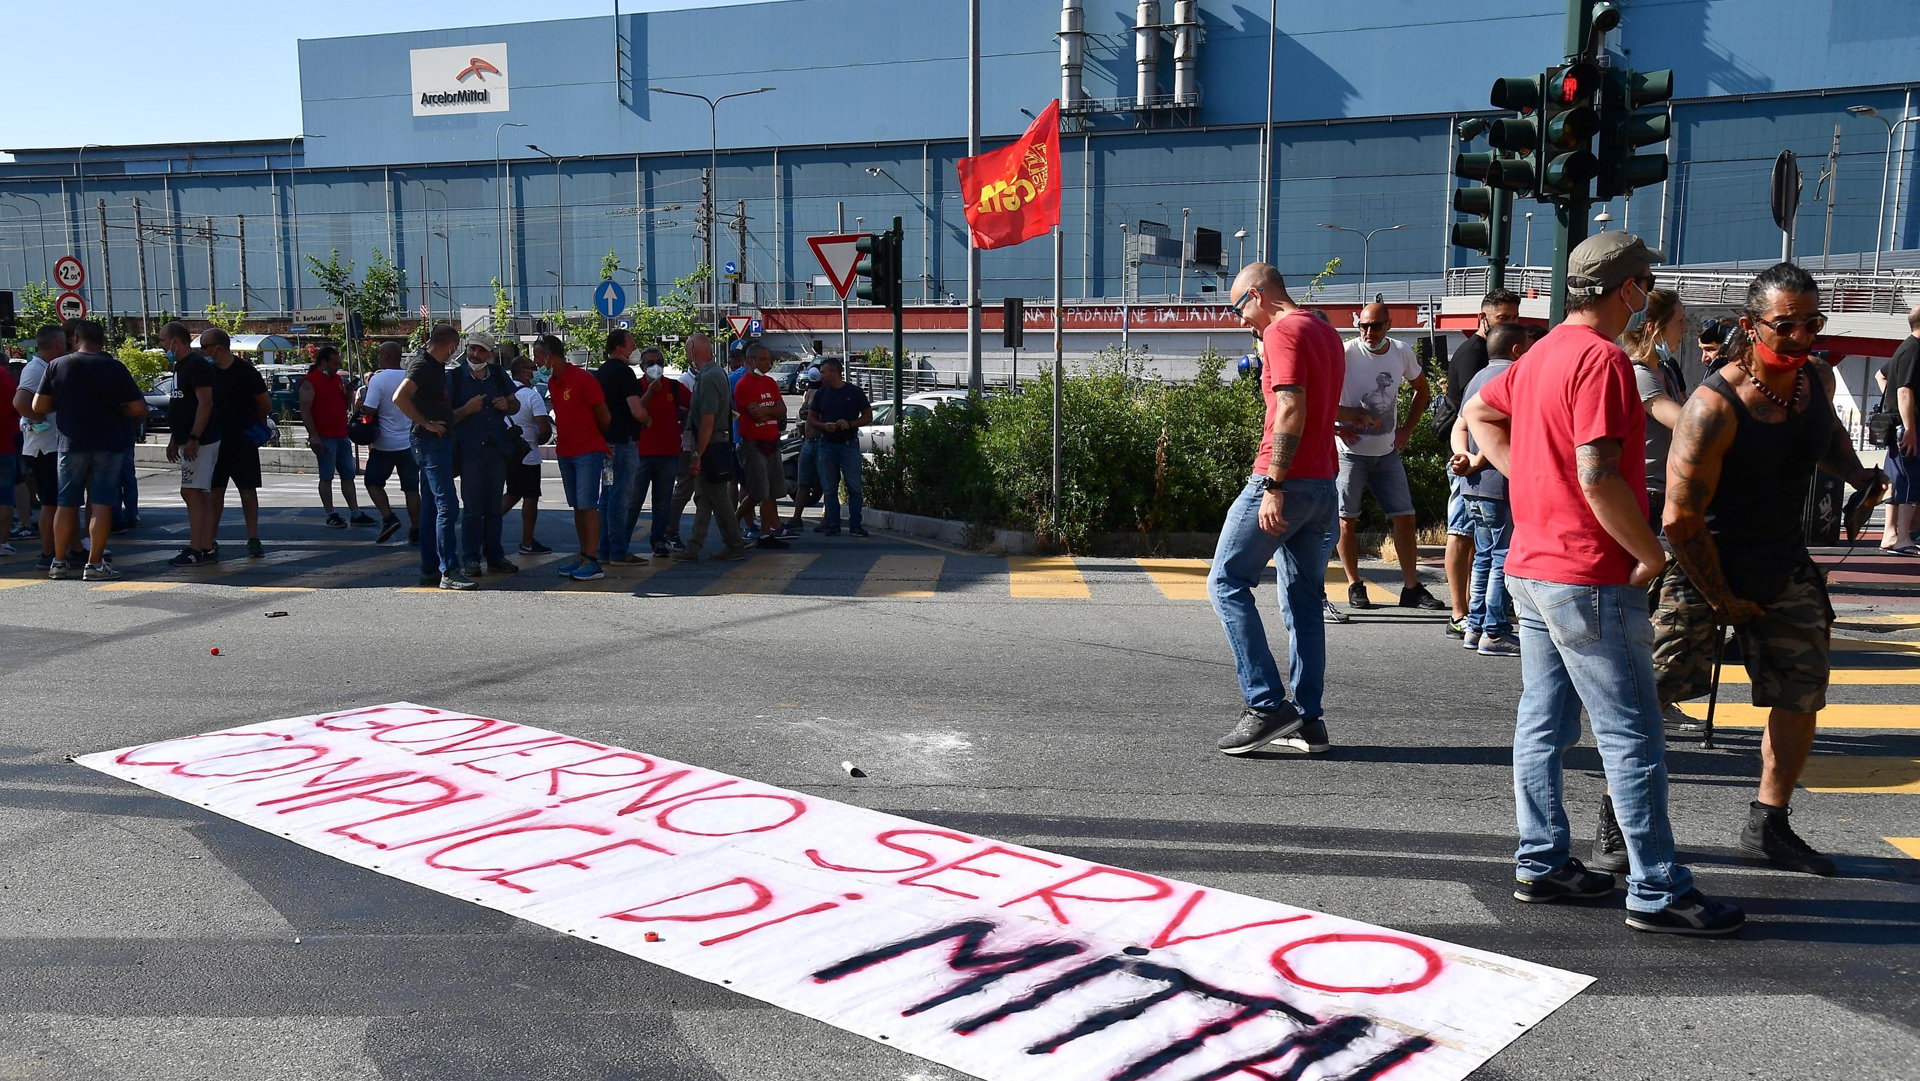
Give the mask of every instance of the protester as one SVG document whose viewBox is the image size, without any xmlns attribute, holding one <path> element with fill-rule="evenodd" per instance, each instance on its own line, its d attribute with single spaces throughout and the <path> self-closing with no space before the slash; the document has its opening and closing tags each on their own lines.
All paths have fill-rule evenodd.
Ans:
<svg viewBox="0 0 1920 1081">
<path fill-rule="evenodd" d="M 533 383 L 537 365 L 530 357 L 516 356 L 510 365 L 518 408 L 510 419 L 519 429 L 530 449 L 521 461 L 507 465 L 506 480 L 506 497 L 502 513 L 512 510 L 516 504 L 521 508 L 521 538 L 518 551 L 527 554 L 546 554 L 552 550 L 537 540 L 536 532 L 543 465 L 542 447 L 552 438 L 553 430 L 549 406 Z"/>
<path fill-rule="evenodd" d="M 783 529 L 777 501 L 786 494 L 784 473 L 779 453 L 780 421 L 786 417 L 785 402 L 777 382 L 767 374 L 774 361 L 765 344 L 756 343 L 747 350 L 746 372 L 734 384 L 733 397 L 740 434 L 738 457 L 741 464 L 741 498 L 736 511 L 743 527 L 752 525 L 758 508 L 761 534 L 755 545 L 765 549 L 785 549 L 791 546 L 779 537 Z"/>
<path fill-rule="evenodd" d="M 1833 875 L 1836 864 L 1800 838 L 1789 823 L 1790 800 L 1810 752 L 1830 678 L 1832 614 L 1824 577 L 1806 549 L 1801 512 L 1816 467 L 1838 477 L 1876 501 L 1885 493 L 1886 476 L 1859 463 L 1848 432 L 1833 410 L 1834 373 L 1823 363 L 1807 363 L 1826 318 L 1814 278 L 1794 263 L 1782 262 L 1757 275 L 1749 289 L 1737 334 L 1751 344 L 1706 378 L 1687 405 L 1671 449 L 1665 526 L 1676 559 L 1662 579 L 1653 653 L 1661 701 L 1675 702 L 1708 692 L 1722 628 L 1733 626 L 1750 679 L 1752 704 L 1769 710 L 1761 745 L 1761 784 L 1737 839 L 1740 851 L 1784 869 L 1818 875 Z"/>
<path fill-rule="evenodd" d="M 651 491 L 650 549 L 655 558 L 666 558 L 672 553 L 671 542 L 678 537 L 678 524 L 673 509 L 676 477 L 682 461 L 682 435 L 693 395 L 680 381 L 664 377 L 664 356 L 658 348 L 650 346 L 640 351 L 644 376 L 640 403 L 650 419 L 636 442 L 639 466 L 636 475 L 634 498 L 629 508 L 626 530 L 630 538 Z"/>
<path fill-rule="evenodd" d="M 358 474 L 354 448 L 347 436 L 349 400 L 340 372 L 341 363 L 338 349 L 330 344 L 318 346 L 312 365 L 300 385 L 298 401 L 310 448 L 315 452 L 318 468 L 320 501 L 326 513 L 325 526 L 332 528 L 347 528 L 350 517 L 352 525 L 374 525 L 374 520 L 358 508 L 354 482 Z M 335 511 L 330 490 L 336 474 L 349 517 L 345 519 Z"/>
<path fill-rule="evenodd" d="M 747 554 L 729 487 L 735 473 L 733 449 L 729 439 L 733 417 L 732 399 L 726 374 L 714 362 L 712 340 L 703 334 L 695 334 L 687 340 L 686 354 L 689 367 L 697 374 L 689 420 L 692 437 L 690 468 L 694 493 L 694 528 L 686 549 L 673 553 L 674 560 L 700 562 L 710 517 L 716 522 L 724 545 L 714 559 L 739 560 Z"/>
<path fill-rule="evenodd" d="M 1454 353 L 1447 369 L 1447 390 L 1436 410 L 1436 432 L 1449 432 L 1460 413 L 1464 387 L 1489 363 L 1484 334 L 1493 326 L 1519 321 L 1519 295 L 1507 289 L 1494 289 L 1483 296 L 1477 328 Z M 1451 617 L 1445 629 L 1449 636 L 1464 637 L 1474 545 L 1472 524 L 1467 517 L 1458 479 L 1450 476 L 1444 555 L 1444 567 L 1449 587 Z"/>
<path fill-rule="evenodd" d="M 213 479 L 223 442 L 223 433 L 216 415 L 215 397 L 216 371 L 212 362 L 191 347 L 192 334 L 185 324 L 176 320 L 162 327 L 159 338 L 164 353 L 171 365 L 174 379 L 168 407 L 169 441 L 166 452 L 168 461 L 179 463 L 181 470 L 181 496 L 188 515 L 188 544 L 169 562 L 176 566 L 195 566 L 206 562 L 214 549 L 217 512 L 213 492 Z"/>
<path fill-rule="evenodd" d="M 1920 545 L 1913 542 L 1916 506 L 1920 506 L 1920 346 L 1920 305 L 1909 312 L 1910 334 L 1902 340 L 1884 370 L 1885 378 L 1881 410 L 1894 414 L 1896 427 L 1891 445 L 1886 447 L 1885 468 L 1891 483 L 1880 547 L 1883 551 L 1904 556 L 1920 556 Z"/>
<path fill-rule="evenodd" d="M 1490 465 L 1468 431 L 1464 415 L 1454 424 L 1449 472 L 1460 479 L 1468 517 L 1474 527 L 1475 550 L 1472 566 L 1467 625 L 1462 645 L 1484 656 L 1519 656 L 1520 648 L 1512 626 L 1504 571 L 1513 532 L 1506 477 Z M 1485 336 L 1490 363 L 1463 390 L 1463 400 L 1470 400 L 1522 356 L 1530 346 L 1529 336 L 1519 324 L 1503 324 L 1492 327 Z"/>
<path fill-rule="evenodd" d="M 454 410 L 449 401 L 447 367 L 461 341 L 458 330 L 442 323 L 430 331 L 423 351 L 410 360 L 391 400 L 412 423 L 410 435 L 411 451 L 420 476 L 423 514 L 427 516 L 418 533 L 421 556 L 420 584 L 450 590 L 473 590 L 477 585 L 461 572 L 459 540 L 460 506 L 455 486 L 453 427 L 462 416 Z M 468 404 L 477 409 L 481 399 L 477 396 Z"/>
<path fill-rule="evenodd" d="M 123 363 L 105 351 L 105 333 L 98 322 L 82 321 L 73 329 L 74 352 L 53 362 L 34 396 L 33 412 L 39 415 L 58 414 L 57 468 L 58 486 L 54 551 L 63 554 L 47 568 L 50 579 L 68 579 L 76 574 L 64 554 L 72 551 L 81 527 L 81 507 L 87 508 L 87 562 L 79 575 L 88 581 L 105 581 L 120 577 L 107 560 L 106 542 L 110 533 L 124 458 L 133 452 L 128 420 L 142 420 L 148 410 L 142 393 Z"/>
<path fill-rule="evenodd" d="M 1635 365 L 1634 372 L 1639 398 L 1649 420 L 1646 433 L 1646 472 L 1649 501 L 1648 520 L 1653 529 L 1660 531 L 1665 498 L 1668 450 L 1686 398 L 1684 383 L 1677 381 L 1671 357 L 1686 329 L 1686 311 L 1676 291 L 1657 288 L 1650 293 L 1644 319 L 1624 333 L 1620 343 Z"/>
<path fill-rule="evenodd" d="M 411 451 L 411 422 L 394 402 L 394 395 L 406 375 L 402 369 L 403 349 L 399 342 L 382 342 L 377 355 L 377 369 L 360 388 L 355 411 L 375 417 L 376 431 L 368 452 L 363 478 L 369 498 L 382 517 L 376 543 L 384 544 L 397 533 L 401 525 L 384 490 L 388 479 L 397 473 L 408 517 L 410 544 L 419 544 L 421 518 L 418 468 Z"/>
<path fill-rule="evenodd" d="M 55 522 L 58 485 L 57 472 L 57 413 L 41 413 L 34 408 L 34 403 L 51 363 L 69 352 L 66 334 L 59 326 L 43 326 L 36 334 L 34 355 L 22 369 L 13 402 L 15 410 L 21 415 L 21 452 L 40 506 L 37 525 L 42 553 L 34 566 L 44 571 L 58 558 L 68 558 L 68 553 L 55 548 Z"/>
<path fill-rule="evenodd" d="M 841 516 L 839 490 L 844 483 L 848 501 L 848 534 L 862 539 L 870 535 L 862 524 L 862 473 L 864 462 L 858 439 L 858 429 L 872 423 L 872 408 L 862 388 L 845 380 L 842 361 L 830 356 L 821 362 L 822 386 L 813 393 L 808 416 L 811 426 L 821 432 L 818 454 L 820 479 L 825 501 L 822 533 L 829 537 L 839 535 Z"/>
<path fill-rule="evenodd" d="M 1403 607 L 1440 611 L 1445 606 L 1420 584 L 1418 576 L 1418 546 L 1412 498 L 1401 453 L 1430 402 L 1431 392 L 1426 372 L 1407 345 L 1388 336 L 1392 326 L 1388 308 L 1377 302 L 1365 305 L 1354 320 L 1360 334 L 1345 345 L 1345 374 L 1338 415 L 1338 554 L 1347 579 L 1349 607 L 1362 611 L 1374 608 L 1360 574 L 1358 529 L 1363 497 L 1369 491 L 1391 524 L 1403 581 L 1398 604 Z M 1411 385 L 1414 396 L 1404 424 L 1398 419 L 1401 386 Z"/>
<path fill-rule="evenodd" d="M 1697 341 L 1703 367 L 1709 373 L 1720 366 L 1720 356 L 1727 334 L 1725 323 L 1715 320 L 1704 324 L 1698 334 Z"/>
<path fill-rule="evenodd" d="M 796 488 L 793 513 L 782 536 L 790 539 L 800 537 L 804 522 L 804 513 L 822 494 L 819 451 L 822 434 L 811 420 L 812 398 L 822 384 L 821 369 L 817 366 L 810 366 L 801 375 L 802 400 L 799 411 L 802 439 L 797 458 Z M 826 528 L 822 525 L 814 527 L 822 532 Z"/>
<path fill-rule="evenodd" d="M 1334 426 L 1343 385 L 1344 351 L 1337 331 L 1292 301 L 1280 274 L 1267 263 L 1244 266 L 1232 286 L 1232 312 L 1263 338 L 1261 389 L 1267 407 L 1261 443 L 1249 482 L 1233 502 L 1221 530 L 1208 581 L 1209 596 L 1229 640 L 1245 705 L 1239 723 L 1216 744 L 1224 754 L 1244 754 L 1270 744 L 1286 753 L 1323 753 L 1331 748 L 1322 705 L 1325 672 L 1324 579 L 1337 501 L 1334 479 L 1339 469 Z M 1271 652 L 1253 592 L 1270 560 L 1278 567 L 1282 617 L 1288 632 L 1289 676 L 1284 684 Z"/>
<path fill-rule="evenodd" d="M 1610 793 L 1602 814 L 1617 812 L 1629 861 L 1626 925 L 1635 930 L 1687 934 L 1731 934 L 1745 921 L 1739 907 L 1705 898 L 1676 859 L 1668 812 L 1664 737 L 1654 679 L 1646 589 L 1666 559 L 1645 515 L 1644 450 L 1645 414 L 1639 407 L 1629 358 L 1614 342 L 1634 317 L 1645 312 L 1659 255 L 1632 234 L 1612 230 L 1584 240 L 1569 255 L 1565 320 L 1516 364 L 1483 386 L 1463 410 L 1479 450 L 1508 480 L 1514 531 L 1505 578 L 1519 610 L 1523 685 L 1512 749 L 1519 842 L 1514 897 L 1527 903 L 1610 896 L 1614 875 L 1589 869 L 1571 855 L 1561 773 L 1564 752 L 1578 742 L 1581 705 L 1590 719 Z"/>
<path fill-rule="evenodd" d="M 13 554 L 17 551 L 12 543 L 16 498 L 21 476 L 19 450 L 21 442 L 20 416 L 14 405 L 18 384 L 4 355 L 4 350 L 0 348 L 0 554 Z"/>
<path fill-rule="evenodd" d="M 611 417 L 605 436 L 609 449 L 607 476 L 603 478 L 599 511 L 600 529 L 599 550 L 607 562 L 615 564 L 643 564 L 647 558 L 631 551 L 633 519 L 629 513 L 635 502 L 639 466 L 637 440 L 651 420 L 641 400 L 642 389 L 629 359 L 637 347 L 629 331 L 617 329 L 609 332 L 605 356 L 596 373 Z"/>
<path fill-rule="evenodd" d="M 507 375 L 491 362 L 495 343 L 491 335 L 476 331 L 465 339 L 465 363 L 455 367 L 447 376 L 447 392 L 456 420 L 453 431 L 454 451 L 461 482 L 460 498 L 465 507 L 461 529 L 463 576 L 472 579 L 487 573 L 515 574 L 520 568 L 506 559 L 501 536 L 507 462 L 505 455 L 510 428 L 506 419 L 521 406 Z"/>
<path fill-rule="evenodd" d="M 271 400 L 267 385 L 251 361 L 233 354 L 227 332 L 213 327 L 200 334 L 201 350 L 215 366 L 214 398 L 217 422 L 223 435 L 221 451 L 214 466 L 212 499 L 215 537 L 224 512 L 225 494 L 230 484 L 238 490 L 247 536 L 248 557 L 259 558 L 265 555 L 259 532 L 259 489 L 263 483 L 259 448 L 271 435 Z M 218 542 L 202 553 L 204 562 L 218 561 Z"/>
<path fill-rule="evenodd" d="M 697 374 L 689 363 L 678 381 L 687 392 L 688 409 L 683 418 L 681 452 L 679 470 L 676 475 L 673 500 L 669 515 L 669 534 L 666 543 L 672 552 L 684 551 L 685 546 L 680 536 L 679 527 L 687 507 L 692 501 L 697 481 L 693 469 L 693 447 L 695 432 L 691 417 L 693 395 L 697 389 Z"/>
<path fill-rule="evenodd" d="M 601 487 L 610 450 L 604 434 L 613 422 L 602 385 L 594 374 L 567 362 L 563 343 L 553 335 L 544 335 L 534 344 L 534 357 L 549 373 L 548 386 L 554 423 L 557 431 L 556 454 L 566 500 L 573 511 L 579 545 L 578 558 L 559 564 L 558 574 L 581 582 L 605 577 L 599 562 Z"/>
</svg>

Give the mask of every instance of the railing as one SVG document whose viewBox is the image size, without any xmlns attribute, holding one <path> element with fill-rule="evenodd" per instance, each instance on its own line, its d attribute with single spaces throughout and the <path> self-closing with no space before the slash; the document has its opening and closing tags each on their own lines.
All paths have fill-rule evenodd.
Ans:
<svg viewBox="0 0 1920 1081">
<path fill-rule="evenodd" d="M 1920 299 L 1920 272 L 1906 270 L 1872 273 L 1810 270 L 1822 293 L 1822 308 L 1829 313 L 1906 314 Z M 1737 307 L 1743 303 L 1755 273 L 1746 271 L 1699 270 L 1655 268 L 1654 273 L 1659 286 L 1676 290 L 1685 304 L 1704 307 Z M 1553 285 L 1551 267 L 1509 267 L 1506 272 L 1505 287 L 1526 296 L 1549 296 Z M 1480 296 L 1487 291 L 1488 267 L 1465 267 L 1450 271 L 1445 280 L 1445 296 Z"/>
</svg>

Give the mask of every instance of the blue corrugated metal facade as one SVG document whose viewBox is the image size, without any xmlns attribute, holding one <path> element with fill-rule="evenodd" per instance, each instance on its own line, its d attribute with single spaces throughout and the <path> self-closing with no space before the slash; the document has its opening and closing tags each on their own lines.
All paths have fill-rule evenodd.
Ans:
<svg viewBox="0 0 1920 1081">
<path fill-rule="evenodd" d="M 0 289 L 46 278 L 50 262 L 71 251 L 89 264 L 88 301 L 101 308 L 110 268 L 115 311 L 138 312 L 141 254 L 153 309 L 197 313 L 213 298 L 258 314 L 324 302 L 299 255 L 390 253 L 408 277 L 407 308 L 489 304 L 493 277 L 510 282 L 521 311 L 559 308 L 585 309 L 608 251 L 649 301 L 697 265 L 696 221 L 710 141 L 706 105 L 648 92 L 652 86 L 716 95 L 768 85 L 773 92 L 722 104 L 718 116 L 718 258 L 741 263 L 762 304 L 803 301 L 816 268 L 805 237 L 834 230 L 837 201 L 869 231 L 903 218 L 909 299 L 942 299 L 965 288 L 965 233 L 953 163 L 966 152 L 966 6 L 953 0 L 783 0 L 764 4 L 300 42 L 304 140 L 20 151 L 0 172 Z M 1302 277 L 1341 257 L 1340 283 L 1360 277 L 1358 238 L 1318 226 L 1407 226 L 1372 243 L 1371 279 L 1429 277 L 1479 258 L 1447 243 L 1454 121 L 1485 109 L 1490 80 L 1558 61 L 1565 7 L 1563 0 L 1280 2 L 1273 26 L 1259 0 L 1202 0 L 1198 110 L 1144 130 L 1122 113 L 1062 138 L 1067 296 L 1119 296 L 1123 225 L 1149 220 L 1221 230 L 1229 262 L 1259 251 L 1260 167 L 1270 49 L 1275 73 L 1270 250 L 1285 274 Z M 1912 115 L 1920 5 L 1884 0 L 1623 0 L 1625 24 L 1608 42 L 1617 63 L 1677 71 L 1671 179 L 1609 208 L 1612 218 L 1691 262 L 1762 257 L 1780 246 L 1766 207 L 1769 162 L 1783 148 L 1800 154 L 1807 182 L 1798 228 L 1800 253 L 1872 251 L 1888 129 L 1842 110 L 1868 104 L 1890 119 Z M 1061 89 L 1056 0 L 983 0 L 982 121 L 988 147 L 1010 138 Z M 409 51 L 504 42 L 512 61 L 510 111 L 415 117 Z M 1085 90 L 1094 99 L 1134 94 L 1134 3 L 1086 0 Z M 984 254 L 984 298 L 1051 292 L 1050 249 L 1040 243 Z M 1890 225 L 1898 248 L 1915 246 L 1915 155 L 1895 152 Z M 1829 241 L 1825 189 L 1813 194 L 1838 123 L 1841 142 Z M 1532 260 L 1549 256 L 1552 215 L 1536 213 Z M 1514 259 L 1526 261 L 1524 223 L 1515 220 Z M 1140 292 L 1161 293 L 1158 268 L 1146 269 Z M 1163 93 L 1173 88 L 1170 48 L 1158 76 Z M 108 207 L 104 259 L 97 200 Z"/>
</svg>

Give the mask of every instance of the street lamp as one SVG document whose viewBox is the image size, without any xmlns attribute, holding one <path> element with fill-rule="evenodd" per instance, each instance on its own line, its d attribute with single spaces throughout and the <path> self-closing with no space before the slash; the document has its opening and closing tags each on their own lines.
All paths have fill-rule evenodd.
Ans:
<svg viewBox="0 0 1920 1081">
<path fill-rule="evenodd" d="M 1530 211 L 1525 213 L 1525 255 L 1526 263 L 1529 267 L 1533 265 L 1531 258 L 1531 233 L 1534 214 Z"/>
<path fill-rule="evenodd" d="M 294 276 L 294 308 L 301 308 L 301 282 L 304 275 L 298 233 L 297 184 L 297 173 L 294 166 L 293 143 L 297 140 L 304 141 L 328 137 L 324 135 L 305 133 L 288 138 L 289 178 L 289 221 L 290 225 Z"/>
<path fill-rule="evenodd" d="M 1244 267 L 1244 242 L 1248 235 L 1247 230 L 1243 228 L 1239 228 L 1233 235 L 1238 242 L 1238 246 L 1237 261 L 1238 267 Z"/>
<path fill-rule="evenodd" d="M 1189 231 L 1188 226 L 1191 210 L 1187 207 L 1182 207 L 1182 235 L 1179 256 L 1180 260 L 1179 285 L 1179 296 L 1181 301 L 1186 300 L 1185 287 L 1185 276 L 1188 259 L 1187 252 L 1187 247 Z"/>
<path fill-rule="evenodd" d="M 502 177 L 502 168 L 500 150 L 500 134 L 506 126 L 525 128 L 528 124 L 513 122 L 503 122 L 496 127 L 495 181 L 496 195 L 496 219 L 498 259 L 496 280 L 508 278 L 506 267 L 506 222 L 503 203 L 503 191 L 505 183 Z M 494 328 L 496 333 L 500 333 L 503 328 Z"/>
<path fill-rule="evenodd" d="M 559 271 L 556 275 L 558 282 L 558 313 L 564 318 L 565 314 L 564 295 L 564 194 L 561 167 L 562 158 L 545 151 L 534 144 L 528 143 L 527 148 L 551 160 L 555 166 L 556 188 L 556 215 L 557 253 L 556 260 Z"/>
<path fill-rule="evenodd" d="M 1605 206 L 1599 212 L 1592 220 L 1601 226 L 1601 232 L 1606 232 L 1613 219 Z"/>
<path fill-rule="evenodd" d="M 88 143 L 82 146 L 77 152 L 76 169 L 79 191 L 79 203 L 74 217 L 76 238 L 82 238 L 85 234 L 86 190 L 84 167 L 84 150 L 91 148 L 105 148 L 103 144 Z M 93 277 L 88 249 L 83 239 L 74 245 L 80 257 L 86 265 L 89 280 Z M 213 284 L 209 281 L 209 290 L 213 289 Z M 105 313 L 110 317 L 112 312 Z"/>
<path fill-rule="evenodd" d="M 1848 107 L 1845 111 L 1852 115 L 1880 120 L 1887 127 L 1887 143 L 1883 165 L 1883 181 L 1878 224 L 1876 228 L 1874 268 L 1875 274 L 1881 270 L 1881 254 L 1884 249 L 1891 246 L 1892 242 L 1886 231 L 1888 195 L 1895 129 L 1902 125 L 1920 121 L 1920 117 L 1910 117 L 1895 121 L 1890 121 L 1871 106 L 1858 105 Z"/>
<path fill-rule="evenodd" d="M 430 259 L 430 238 L 437 236 L 446 241 L 445 250 L 448 280 L 445 284 L 450 320 L 458 315 L 454 305 L 452 279 L 453 274 L 450 249 L 451 215 L 450 199 L 444 190 L 431 187 L 425 179 L 415 177 L 406 170 L 394 170 L 392 175 L 412 180 L 419 184 L 424 195 L 437 195 L 443 200 L 443 231 L 435 232 L 432 226 L 429 205 L 423 203 L 423 233 L 427 238 L 425 245 L 429 263 Z M 431 280 L 422 283 L 422 297 L 431 308 Z"/>
<path fill-rule="evenodd" d="M 9 197 L 31 201 L 36 207 L 36 214 L 43 268 L 43 281 L 52 281 L 47 257 L 48 247 L 45 231 L 44 207 L 38 198 L 14 192 L 0 192 L 0 197 Z"/>
<path fill-rule="evenodd" d="M 648 87 L 649 92 L 699 99 L 710 106 L 710 165 L 706 213 L 707 262 L 709 271 L 712 327 L 713 337 L 719 337 L 719 293 L 718 270 L 715 264 L 715 211 L 717 180 L 717 105 L 728 99 L 755 95 L 772 91 L 774 87 L 764 87 L 712 97 L 696 93 L 673 90 L 661 87 Z"/>
<path fill-rule="evenodd" d="M 1350 232 L 1363 237 L 1363 261 L 1362 280 L 1359 294 L 1363 302 L 1369 285 L 1370 243 L 1374 236 L 1382 232 L 1398 230 L 1407 227 L 1404 223 L 1365 231 L 1320 222 L 1320 227 L 1336 231 Z"/>
</svg>

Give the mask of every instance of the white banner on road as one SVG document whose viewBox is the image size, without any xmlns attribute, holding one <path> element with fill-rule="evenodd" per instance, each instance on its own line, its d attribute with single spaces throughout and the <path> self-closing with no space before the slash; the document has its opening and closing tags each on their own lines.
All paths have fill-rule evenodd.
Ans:
<svg viewBox="0 0 1920 1081">
<path fill-rule="evenodd" d="M 399 703 L 257 724 L 81 757 L 81 764 L 264 829 L 330 856 L 500 911 L 735 990 L 991 1081 L 1210 1081 L 1231 1076 L 1434 1081 L 1463 1077 L 1589 984 L 1588 977 L 1334 916 L 979 837 L 524 725 Z"/>
</svg>

